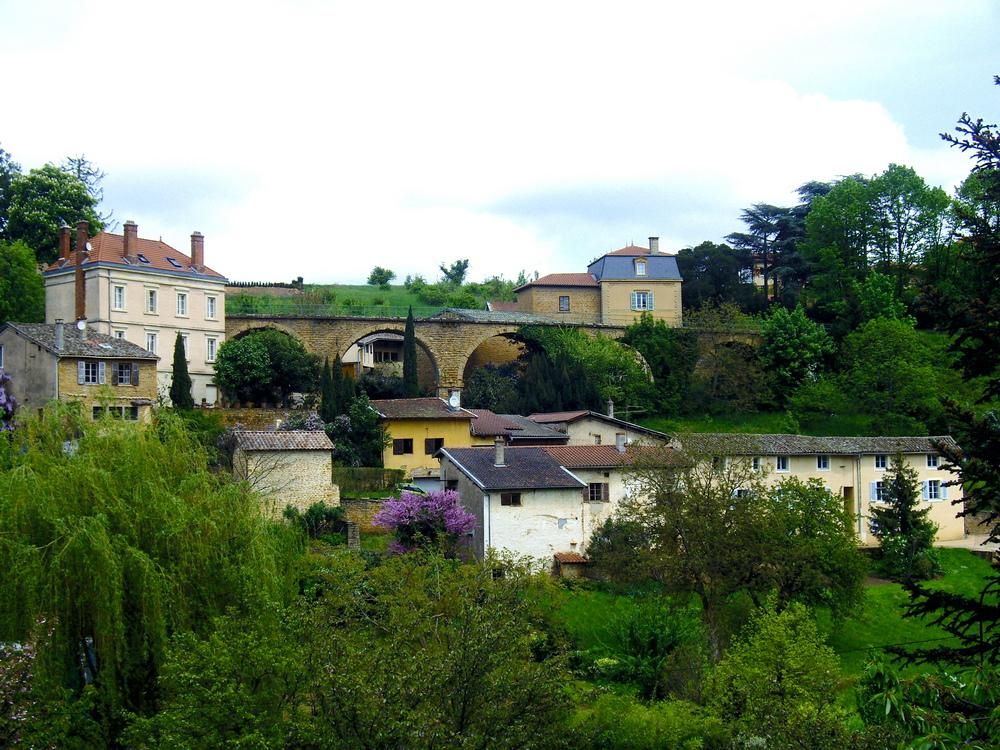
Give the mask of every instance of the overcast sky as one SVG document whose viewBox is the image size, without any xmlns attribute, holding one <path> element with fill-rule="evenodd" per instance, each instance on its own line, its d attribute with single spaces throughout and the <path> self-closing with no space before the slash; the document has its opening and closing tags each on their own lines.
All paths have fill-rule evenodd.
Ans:
<svg viewBox="0 0 1000 750">
<path fill-rule="evenodd" d="M 740 229 L 739 210 L 757 201 L 791 205 L 798 184 L 855 173 L 878 174 L 891 162 L 906 164 L 950 192 L 967 174 L 970 160 L 939 140 L 963 111 L 1000 121 L 1000 94 L 991 77 L 1000 71 L 1000 2 L 990 0 L 885 0 L 693 2 L 356 2 L 64 2 L 0 0 L 0 70 L 4 70 L 0 143 L 26 169 L 82 152 L 106 171 L 104 209 L 138 222 L 140 236 L 160 238 L 187 253 L 192 230 L 205 233 L 206 263 L 232 279 L 362 283 L 375 264 L 435 279 L 439 262 L 470 258 L 469 278 L 579 270 L 603 252 L 658 234 L 661 248 L 672 252 Z"/>
</svg>

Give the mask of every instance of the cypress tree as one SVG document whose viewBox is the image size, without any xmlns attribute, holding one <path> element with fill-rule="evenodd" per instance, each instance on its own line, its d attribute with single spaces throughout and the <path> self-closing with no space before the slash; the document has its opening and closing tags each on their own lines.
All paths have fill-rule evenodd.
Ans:
<svg viewBox="0 0 1000 750">
<path fill-rule="evenodd" d="M 412 309 L 410 305 L 404 330 L 403 353 L 403 395 L 407 398 L 412 398 L 420 395 L 417 372 L 415 332 L 415 324 Z"/>
<path fill-rule="evenodd" d="M 182 337 L 179 332 L 176 337 L 173 355 L 172 376 L 172 381 L 169 393 L 172 404 L 176 409 L 191 409 L 195 406 L 192 394 L 192 382 L 188 372 L 186 355 Z"/>
<path fill-rule="evenodd" d="M 343 371 L 343 364 L 339 353 L 331 369 L 331 401 L 334 405 L 334 416 L 347 414 L 355 394 L 353 378 L 345 377 Z"/>
<path fill-rule="evenodd" d="M 332 387 L 332 378 L 329 358 L 327 357 L 324 362 L 323 368 L 321 372 L 320 383 L 320 401 L 319 416 L 324 423 L 332 422 L 336 414 L 336 404 L 335 393 Z"/>
</svg>

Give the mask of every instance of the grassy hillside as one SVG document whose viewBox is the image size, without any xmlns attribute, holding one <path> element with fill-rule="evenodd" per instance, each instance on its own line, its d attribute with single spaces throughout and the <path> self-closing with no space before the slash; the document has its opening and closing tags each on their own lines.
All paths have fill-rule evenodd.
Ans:
<svg viewBox="0 0 1000 750">
<path fill-rule="evenodd" d="M 428 305 L 415 293 L 400 285 L 393 285 L 386 289 L 368 285 L 353 285 L 332 284 L 328 285 L 306 285 L 301 295 L 285 297 L 268 297 L 245 294 L 229 295 L 226 301 L 227 313 L 292 314 L 305 308 L 313 312 L 320 310 L 331 315 L 348 315 L 405 317 L 411 305 L 416 317 L 424 317 L 440 311 L 445 305 Z"/>
</svg>

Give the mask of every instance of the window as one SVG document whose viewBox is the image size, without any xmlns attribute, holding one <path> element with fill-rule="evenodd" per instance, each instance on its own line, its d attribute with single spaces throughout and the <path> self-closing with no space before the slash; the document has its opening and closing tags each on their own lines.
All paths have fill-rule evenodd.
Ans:
<svg viewBox="0 0 1000 750">
<path fill-rule="evenodd" d="M 154 314 L 157 312 L 157 290 L 153 289 L 146 289 L 146 312 Z"/>
<path fill-rule="evenodd" d="M 588 500 L 592 502 L 605 502 L 609 501 L 609 483 L 605 482 L 599 482 L 597 483 L 589 483 L 587 493 Z"/>
<path fill-rule="evenodd" d="M 521 507 L 521 493 L 501 493 L 501 506 Z"/>
<path fill-rule="evenodd" d="M 887 466 L 887 456 L 884 454 L 879 454 L 874 456 L 874 468 L 884 470 Z"/>
<path fill-rule="evenodd" d="M 926 459 L 926 464 L 928 468 L 938 468 L 939 460 L 939 456 L 936 454 L 927 454 Z"/>
<path fill-rule="evenodd" d="M 206 318 L 211 319 L 215 319 L 217 316 L 217 298 L 214 296 L 206 296 Z"/>
<path fill-rule="evenodd" d="M 734 497 L 739 498 L 748 498 L 751 494 L 751 490 L 746 488 L 737 488 L 734 493 Z"/>
<path fill-rule="evenodd" d="M 112 363 L 112 384 L 120 386 L 125 385 L 138 385 L 138 365 L 131 363 Z"/>
<path fill-rule="evenodd" d="M 136 257 L 140 262 L 145 264 L 149 264 L 149 261 L 147 257 L 143 254 L 139 253 Z"/>
<path fill-rule="evenodd" d="M 106 367 L 104 362 L 81 360 L 78 363 L 78 384 L 105 384 L 105 377 Z"/>
<path fill-rule="evenodd" d="M 458 487 L 459 483 L 458 480 L 450 479 L 445 481 L 445 489 L 451 491 L 458 491 Z"/>
<path fill-rule="evenodd" d="M 190 360 L 188 343 L 189 339 L 189 335 L 185 333 L 181 333 L 180 335 L 185 358 L 186 360 Z"/>
<path fill-rule="evenodd" d="M 404 439 L 393 439 L 393 455 L 405 455 L 413 453 L 413 440 L 409 438 Z"/>
<path fill-rule="evenodd" d="M 138 420 L 138 406 L 121 406 L 113 405 L 108 407 L 94 406 L 92 410 L 92 416 L 94 420 L 100 419 L 106 415 L 114 419 L 122 419 L 132 421 Z"/>
<path fill-rule="evenodd" d="M 146 347 L 147 351 L 155 354 L 157 347 L 157 334 L 147 332 L 146 337 Z"/>
<path fill-rule="evenodd" d="M 4 369 L 4 348 L 1 344 L 0 347 L 0 369 Z"/>
<path fill-rule="evenodd" d="M 927 480 L 926 485 L 926 499 L 932 501 L 941 499 L 941 485 L 940 480 Z"/>
<path fill-rule="evenodd" d="M 884 492 L 884 481 L 877 481 L 873 483 L 873 491 L 871 499 L 877 502 L 883 502 Z"/>
<path fill-rule="evenodd" d="M 121 340 L 125 339 L 126 335 L 126 329 L 115 329 L 113 333 L 115 338 Z"/>
<path fill-rule="evenodd" d="M 213 362 L 216 360 L 217 344 L 217 338 L 213 337 L 206 337 L 206 362 Z"/>
<path fill-rule="evenodd" d="M 187 293 L 181 292 L 176 293 L 176 314 L 179 316 L 187 316 L 188 312 L 187 299 Z"/>
<path fill-rule="evenodd" d="M 425 443 L 424 450 L 426 455 L 433 455 L 444 446 L 444 438 L 428 438 L 423 442 Z"/>
<path fill-rule="evenodd" d="M 570 297 L 567 295 L 560 295 L 558 300 L 559 308 L 559 312 L 570 312 Z"/>
<path fill-rule="evenodd" d="M 761 467 L 761 459 L 758 457 L 752 457 L 752 471 L 760 471 Z"/>
<path fill-rule="evenodd" d="M 594 439 L 594 444 L 597 445 L 602 445 L 602 436 L 599 434 L 595 434 L 593 435 Z"/>
<path fill-rule="evenodd" d="M 830 470 L 830 459 L 828 455 L 819 455 L 816 460 L 817 470 Z"/>
<path fill-rule="evenodd" d="M 182 264 L 175 259 L 171 257 L 167 257 L 166 259 L 169 264 L 174 267 L 179 269 L 183 268 Z"/>
<path fill-rule="evenodd" d="M 389 362 L 394 362 L 399 361 L 400 356 L 398 351 L 380 351 L 374 351 L 374 360 L 376 363 Z"/>
<path fill-rule="evenodd" d="M 125 285 L 113 285 L 112 302 L 113 310 L 118 310 L 120 311 L 125 310 Z"/>
<path fill-rule="evenodd" d="M 788 456 L 776 456 L 776 470 L 779 472 L 789 472 L 789 460 Z"/>
<path fill-rule="evenodd" d="M 635 272 L 636 276 L 646 276 L 646 260 L 635 260 Z"/>
<path fill-rule="evenodd" d="M 653 296 L 652 292 L 646 291 L 633 291 L 631 294 L 631 309 L 637 311 L 647 311 L 653 309 Z"/>
</svg>

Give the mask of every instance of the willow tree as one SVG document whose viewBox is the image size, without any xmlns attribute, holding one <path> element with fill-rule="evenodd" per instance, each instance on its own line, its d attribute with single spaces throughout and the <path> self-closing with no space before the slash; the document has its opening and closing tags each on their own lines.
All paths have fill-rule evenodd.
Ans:
<svg viewBox="0 0 1000 750">
<path fill-rule="evenodd" d="M 39 418 L 27 421 L 0 449 L 0 567 L 6 572 L 0 579 L 0 641 L 24 641 L 39 620 L 47 621 L 52 632 L 49 645 L 37 662 L 41 678 L 78 690 L 90 682 L 95 688 L 97 716 L 109 741 L 117 734 L 122 710 L 144 713 L 156 709 L 154 686 L 169 636 L 183 632 L 204 633 L 213 618 L 229 611 L 249 617 L 290 596 L 289 562 L 298 549 L 298 537 L 263 517 L 256 497 L 241 485 L 209 473 L 204 452 L 178 419 L 162 412 L 149 427 L 111 422 L 86 423 L 64 409 L 50 408 Z"/>
</svg>

